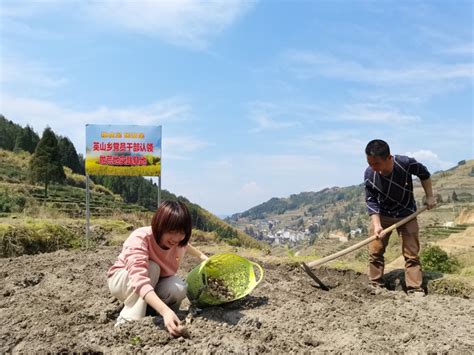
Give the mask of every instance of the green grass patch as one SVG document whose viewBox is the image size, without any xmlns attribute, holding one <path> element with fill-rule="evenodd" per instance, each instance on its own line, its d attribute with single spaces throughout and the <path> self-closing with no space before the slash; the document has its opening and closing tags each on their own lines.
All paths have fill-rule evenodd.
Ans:
<svg viewBox="0 0 474 355">
<path fill-rule="evenodd" d="M 130 234 L 135 228 L 133 224 L 122 220 L 110 219 L 98 219 L 94 218 L 91 222 L 91 227 L 92 231 L 96 234 L 100 234 L 100 239 L 106 240 L 108 245 L 121 245 Z"/>
<path fill-rule="evenodd" d="M 456 255 L 457 260 L 459 261 L 460 267 L 458 271 L 456 272 L 461 276 L 470 277 L 474 279 L 474 251 L 470 251 L 468 252 Z"/>
<path fill-rule="evenodd" d="M 431 293 L 469 298 L 473 296 L 474 291 L 472 285 L 463 278 L 454 277 L 443 277 L 443 278 L 432 281 L 428 283 L 428 291 Z"/>
<path fill-rule="evenodd" d="M 18 183 L 27 179 L 27 176 L 25 172 L 21 170 L 19 170 L 15 167 L 9 166 L 0 166 L 0 175 L 4 181 L 10 182 L 13 183 Z"/>
<path fill-rule="evenodd" d="M 196 229 L 192 229 L 192 235 L 190 240 L 191 244 L 202 245 L 211 245 L 217 243 L 218 239 L 218 237 L 215 232 L 207 232 Z"/>
<path fill-rule="evenodd" d="M 67 249 L 83 247 L 86 243 L 85 237 L 86 233 L 85 221 L 68 218 L 47 219 L 41 218 L 24 217 L 22 218 L 5 218 L 2 224 L 0 222 L 0 257 L 8 257 L 19 256 L 25 254 L 33 254 L 56 251 L 62 249 Z M 92 219 L 90 229 L 90 237 L 87 243 L 88 247 L 92 247 L 96 245 L 121 244 L 134 228 L 133 224 L 127 221 L 110 219 Z"/>
<path fill-rule="evenodd" d="M 140 336 L 136 335 L 130 338 L 130 344 L 134 345 L 135 346 L 140 345 L 142 342 L 142 338 L 141 340 Z"/>
<path fill-rule="evenodd" d="M 81 238 L 73 231 L 65 226 L 53 223 L 43 222 L 38 223 L 33 223 L 16 226 L 12 225 L 2 225 L 0 232 L 0 255 L 3 257 L 19 256 L 25 254 L 34 254 L 78 247 L 81 245 Z"/>
<path fill-rule="evenodd" d="M 354 258 L 357 262 L 362 263 L 367 263 L 369 258 L 368 247 L 364 247 L 354 252 Z"/>
<path fill-rule="evenodd" d="M 105 231 L 109 232 L 120 233 L 129 233 L 134 229 L 133 225 L 122 220 L 104 219 L 94 219 L 90 221 L 95 225 L 98 225 L 102 227 Z"/>
<path fill-rule="evenodd" d="M 460 275 L 464 277 L 474 277 L 474 266 L 467 266 L 469 267 L 464 267 L 460 269 L 459 274 Z"/>
<path fill-rule="evenodd" d="M 365 262 L 364 262 L 356 260 L 336 260 L 333 262 L 327 263 L 328 267 L 341 270 L 346 270 L 350 269 L 361 273 L 366 273 L 367 271 L 367 265 L 368 261 L 366 259 Z"/>
</svg>

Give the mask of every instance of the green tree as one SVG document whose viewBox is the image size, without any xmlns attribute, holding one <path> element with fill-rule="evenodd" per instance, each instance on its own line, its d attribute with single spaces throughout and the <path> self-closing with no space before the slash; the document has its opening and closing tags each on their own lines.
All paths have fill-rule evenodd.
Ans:
<svg viewBox="0 0 474 355">
<path fill-rule="evenodd" d="M 113 192 L 121 195 L 125 202 L 130 203 L 137 203 L 152 211 L 156 210 L 157 206 L 157 187 L 155 183 L 141 176 L 105 176 L 95 175 L 90 177 L 93 182 L 104 186 Z M 165 190 L 162 190 L 162 200 L 177 200 L 178 198 Z M 197 215 L 195 220 L 193 217 L 193 222 L 198 220 Z"/>
<path fill-rule="evenodd" d="M 30 161 L 30 177 L 33 182 L 42 182 L 45 186 L 45 197 L 48 197 L 48 184 L 55 182 L 62 183 L 66 178 L 61 162 L 61 158 L 58 147 L 58 141 L 54 133 L 48 126 L 44 131 L 41 139 L 40 140 Z"/>
<path fill-rule="evenodd" d="M 70 168 L 73 172 L 81 175 L 85 174 L 84 167 L 80 162 L 79 157 L 75 148 L 72 142 L 66 137 L 59 137 L 58 143 L 58 147 L 61 157 L 61 164 Z"/>
<path fill-rule="evenodd" d="M 31 153 L 34 153 L 37 145 L 40 139 L 39 137 L 28 124 L 26 127 L 19 132 L 16 138 L 14 150 L 17 151 L 22 150 L 27 151 Z"/>
<path fill-rule="evenodd" d="M 8 120 L 2 115 L 0 115 L 0 148 L 11 151 L 13 151 L 15 147 L 16 138 L 22 130 L 21 126 L 18 125 Z"/>
<path fill-rule="evenodd" d="M 78 159 L 79 163 L 82 168 L 83 173 L 85 176 L 85 161 L 84 157 L 80 152 L 78 155 Z"/>
</svg>

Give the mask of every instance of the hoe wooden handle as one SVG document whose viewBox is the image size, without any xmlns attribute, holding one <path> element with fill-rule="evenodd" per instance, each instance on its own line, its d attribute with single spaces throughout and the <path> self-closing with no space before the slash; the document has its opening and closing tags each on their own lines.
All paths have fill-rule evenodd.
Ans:
<svg viewBox="0 0 474 355">
<path fill-rule="evenodd" d="M 371 242 L 378 237 L 374 235 L 370 237 L 341 251 L 317 260 L 307 263 L 306 265 L 311 268 L 312 267 L 318 266 L 326 263 L 360 248 L 361 247 Z M 418 210 L 414 213 L 406 217 L 398 222 L 383 230 L 382 233 L 387 233 L 403 225 L 413 219 L 419 214 L 427 209 L 427 206 L 423 206 Z"/>
</svg>

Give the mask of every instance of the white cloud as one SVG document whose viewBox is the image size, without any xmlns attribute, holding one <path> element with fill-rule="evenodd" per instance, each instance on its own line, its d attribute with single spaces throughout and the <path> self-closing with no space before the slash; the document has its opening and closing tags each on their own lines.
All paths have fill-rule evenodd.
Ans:
<svg viewBox="0 0 474 355">
<path fill-rule="evenodd" d="M 166 159 L 183 160 L 188 160 L 192 158 L 188 154 L 200 149 L 205 148 L 211 145 L 209 142 L 197 139 L 193 137 L 187 136 L 175 136 L 171 137 L 165 136 L 163 139 L 163 155 Z"/>
<path fill-rule="evenodd" d="M 363 136 L 360 131 L 354 129 L 352 130 L 342 130 L 326 130 L 313 134 L 307 134 L 302 136 L 297 139 L 288 141 L 288 145 L 300 149 L 304 149 L 304 151 L 317 153 L 321 155 L 334 156 L 344 155 L 360 157 L 363 153 L 363 151 L 367 142 L 360 138 Z"/>
<path fill-rule="evenodd" d="M 190 137 L 179 137 L 175 136 L 165 139 L 164 141 L 168 147 L 176 147 L 181 150 L 184 151 L 189 152 L 194 151 L 201 148 L 206 147 L 210 145 L 208 142 L 200 140 Z"/>
<path fill-rule="evenodd" d="M 456 165 L 455 163 L 443 160 L 438 157 L 438 155 L 430 150 L 419 150 L 414 152 L 407 152 L 406 155 L 414 158 L 421 163 L 427 166 L 433 170 L 445 170 L 450 168 Z"/>
<path fill-rule="evenodd" d="M 259 155 L 249 156 L 241 158 L 242 164 L 250 169 L 258 170 L 262 172 L 268 172 L 268 175 L 260 175 L 266 177 L 271 176 L 272 178 L 285 177 L 297 177 L 301 175 L 313 172 L 321 166 L 322 166 L 322 159 L 317 156 L 302 154 L 275 154 L 273 155 Z"/>
<path fill-rule="evenodd" d="M 386 68 L 379 66 L 374 66 L 364 65 L 355 61 L 340 59 L 334 56 L 310 51 L 295 51 L 288 51 L 284 56 L 290 70 L 296 74 L 300 79 L 311 79 L 317 77 L 322 77 L 337 78 L 343 80 L 376 84 L 392 85 L 407 84 L 418 84 L 428 82 L 461 79 L 470 79 L 474 77 L 474 64 L 470 62 L 453 64 L 427 63 L 422 63 L 412 64 L 395 68 Z"/>
<path fill-rule="evenodd" d="M 40 18 L 48 14 L 57 10 L 65 10 L 67 14 L 75 14 L 79 8 L 80 3 L 76 0 L 38 0 L 34 1 L 28 0 L 2 0 L 0 7 L 0 20 L 2 24 L 1 31 L 3 36 L 10 35 L 23 37 L 32 40 L 56 40 L 64 38 L 64 34 L 57 31 L 52 31 L 43 27 L 44 25 L 37 23 L 33 25 L 27 22 L 31 18 Z M 73 8 L 76 12 L 66 8 L 69 6 Z"/>
<path fill-rule="evenodd" d="M 55 89 L 64 85 L 69 81 L 66 78 L 61 76 L 56 69 L 53 69 L 39 62 L 31 60 L 25 60 L 17 56 L 14 56 L 10 54 L 3 54 L 0 61 L 0 81 L 3 87 L 8 84 L 25 87 L 26 88 L 30 87 L 42 89 Z"/>
<path fill-rule="evenodd" d="M 97 26 L 113 28 L 131 32 L 160 38 L 171 44 L 190 48 L 199 49 L 205 48 L 212 39 L 231 26 L 242 16 L 253 9 L 258 0 L 208 0 L 204 1 L 188 0 L 103 0 L 97 1 L 93 0 L 79 1 L 48 0 L 46 1 L 4 1 L 0 8 L 2 21 L 7 32 L 32 38 L 49 39 L 60 38 L 61 34 L 53 33 L 37 27 L 33 28 L 23 22 L 26 18 L 41 17 L 44 13 L 56 11 L 66 16 L 76 16 L 84 21 L 93 21 Z"/>
<path fill-rule="evenodd" d="M 296 112 L 291 107 L 283 105 L 279 105 L 267 102 L 255 102 L 248 104 L 250 112 L 249 115 L 251 120 L 256 123 L 256 127 L 252 128 L 249 132 L 256 133 L 268 130 L 274 130 L 283 129 L 299 125 L 299 121 L 284 121 L 276 119 L 275 117 L 285 116 L 286 117 L 290 116 L 294 117 L 293 112 Z"/>
<path fill-rule="evenodd" d="M 255 0 L 208 0 L 204 1 L 184 0 L 162 0 L 158 1 L 148 0 L 135 1 L 125 0 L 102 0 L 88 2 L 85 6 L 86 13 L 97 19 L 100 24 L 112 26 L 137 33 L 159 37 L 172 44 L 198 49 L 205 48 L 211 39 L 230 26 L 241 16 L 252 9 L 255 4 Z"/>
<path fill-rule="evenodd" d="M 344 122 L 365 123 L 369 124 L 378 123 L 393 125 L 407 125 L 422 121 L 422 117 L 408 113 L 404 113 L 390 103 L 385 103 L 385 97 L 380 94 L 376 96 L 370 96 L 366 93 L 362 96 L 370 102 L 363 102 L 345 105 L 346 106 L 331 106 L 327 103 L 323 105 L 316 105 L 312 103 L 284 103 L 258 102 L 250 104 L 250 118 L 258 124 L 250 132 L 258 132 L 270 129 L 279 129 L 305 125 L 309 123 L 318 121 L 331 123 L 336 122 Z M 295 118 L 294 120 L 288 122 L 288 117 Z M 278 120 L 273 117 L 278 117 Z"/>
<path fill-rule="evenodd" d="M 69 137 L 79 152 L 85 152 L 85 124 L 89 123 L 102 124 L 132 124 L 153 125 L 186 120 L 190 116 L 191 110 L 190 106 L 177 99 L 172 99 L 156 102 L 149 105 L 138 107 L 114 108 L 104 106 L 88 111 L 79 111 L 64 107 L 50 101 L 30 98 L 18 97 L 2 94 L 0 98 L 0 112 L 6 117 L 21 125 L 30 124 L 41 135 L 44 128 L 48 125 L 58 134 Z"/>
<path fill-rule="evenodd" d="M 2 35 L 10 34 L 27 38 L 31 40 L 59 40 L 64 39 L 64 35 L 61 33 L 55 32 L 42 28 L 34 27 L 31 25 L 20 20 L 3 17 L 1 17 L 2 21 Z"/>
<path fill-rule="evenodd" d="M 465 54 L 470 55 L 474 55 L 474 45 L 471 43 L 464 43 L 466 44 L 457 45 L 443 50 L 444 54 L 445 53 L 457 55 L 461 55 Z"/>
<path fill-rule="evenodd" d="M 425 26 L 421 25 L 417 29 L 421 37 L 426 38 L 426 42 L 439 53 L 443 54 L 458 55 L 463 55 L 465 54 L 472 55 L 474 50 L 472 39 L 472 26 L 466 26 L 465 28 L 454 31 L 451 31 L 444 26 Z M 442 25 L 446 25 L 449 23 L 445 23 Z"/>
<path fill-rule="evenodd" d="M 357 121 L 359 122 L 391 124 L 395 125 L 404 124 L 408 124 L 421 121 L 421 117 L 412 115 L 400 113 L 397 109 L 385 107 L 374 104 L 364 103 L 366 104 L 356 104 L 348 106 L 345 111 L 337 115 L 338 119 L 350 121 Z"/>
<path fill-rule="evenodd" d="M 62 0 L 33 1 L 17 0 L 3 0 L 0 9 L 0 16 L 7 18 L 28 18 L 48 11 L 59 6 L 64 5 L 64 1 Z"/>
<path fill-rule="evenodd" d="M 262 113 L 257 115 L 253 117 L 253 120 L 257 123 L 257 127 L 254 128 L 250 131 L 255 133 L 270 129 L 279 129 L 288 128 L 296 125 L 296 122 L 283 122 L 272 119 L 268 116 L 267 115 Z"/>
<path fill-rule="evenodd" d="M 400 126 L 405 126 L 422 121 L 421 117 L 412 114 L 400 112 L 397 108 L 389 104 L 364 102 L 362 103 L 350 104 L 340 107 L 325 107 L 302 103 L 297 104 L 293 103 L 287 104 L 284 103 L 278 104 L 267 102 L 260 102 L 252 106 L 250 114 L 251 119 L 257 123 L 257 126 L 250 131 L 253 132 L 258 132 L 269 129 L 276 129 L 287 128 L 295 126 L 303 126 L 309 123 L 318 121 L 331 123 L 338 122 L 348 122 L 372 124 L 384 124 Z M 276 116 L 279 117 L 295 117 L 298 119 L 293 121 L 272 119 Z M 380 96 L 373 98 L 375 102 Z"/>
</svg>

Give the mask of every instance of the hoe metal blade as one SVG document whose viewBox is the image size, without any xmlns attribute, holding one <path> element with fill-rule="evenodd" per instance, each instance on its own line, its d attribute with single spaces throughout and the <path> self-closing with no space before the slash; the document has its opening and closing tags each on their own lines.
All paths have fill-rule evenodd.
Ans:
<svg viewBox="0 0 474 355">
<path fill-rule="evenodd" d="M 302 262 L 301 265 L 304 271 L 317 283 L 322 290 L 329 291 L 329 288 L 316 276 L 304 262 Z"/>
</svg>

